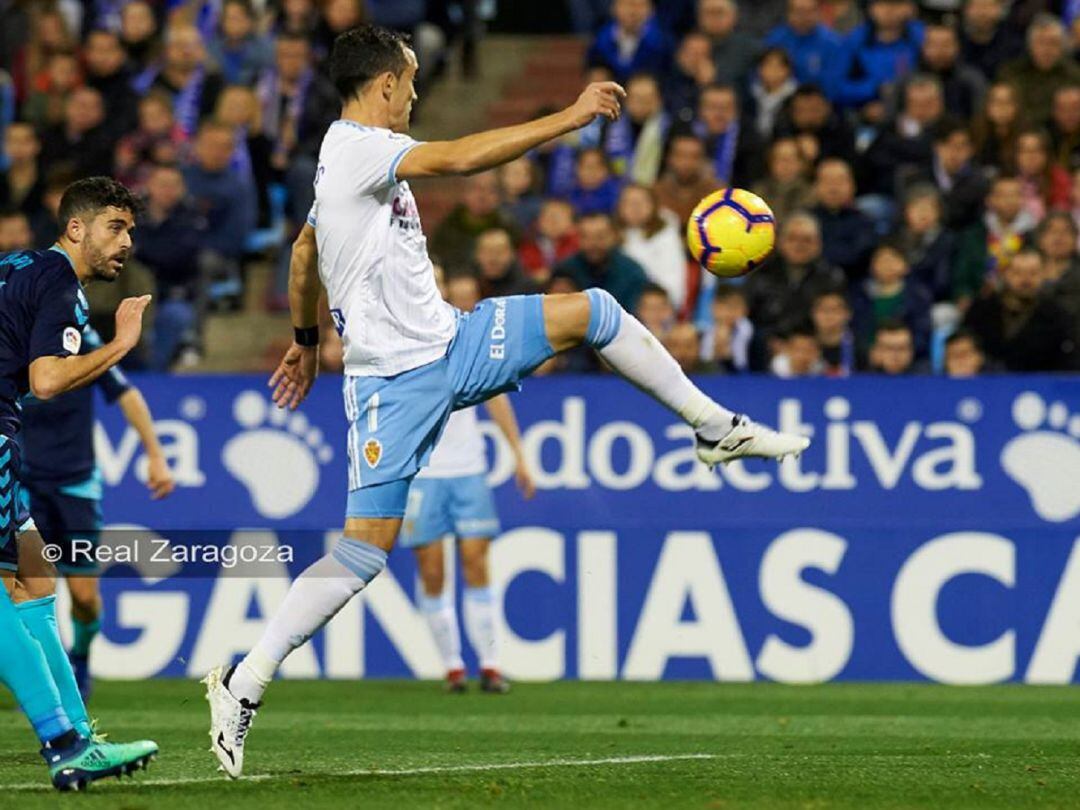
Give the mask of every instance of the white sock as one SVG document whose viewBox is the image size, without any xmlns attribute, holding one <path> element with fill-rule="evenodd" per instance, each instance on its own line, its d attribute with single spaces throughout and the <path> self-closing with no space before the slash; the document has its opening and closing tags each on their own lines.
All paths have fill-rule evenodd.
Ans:
<svg viewBox="0 0 1080 810">
<path fill-rule="evenodd" d="M 463 593 L 463 602 L 464 624 L 469 641 L 478 659 L 481 669 L 498 669 L 499 664 L 498 647 L 495 631 L 493 594 L 489 586 L 482 588 L 466 588 Z"/>
<path fill-rule="evenodd" d="M 461 657 L 461 642 L 454 600 L 444 593 L 433 597 L 422 593 L 418 601 L 443 661 L 444 667 L 447 672 L 464 669 L 464 664 Z"/>
<path fill-rule="evenodd" d="M 586 290 L 590 300 L 591 313 L 587 341 L 616 372 L 672 410 L 692 426 L 697 434 L 707 441 L 718 441 L 732 429 L 735 414 L 712 400 L 693 384 L 658 340 L 633 316 L 621 308 L 611 295 L 601 289 Z"/>
<path fill-rule="evenodd" d="M 373 545 L 343 537 L 332 553 L 321 558 L 306 569 L 293 583 L 279 609 L 271 619 L 259 641 L 233 672 L 228 684 L 229 691 L 237 698 L 257 703 L 282 662 L 292 651 L 303 644 L 328 621 L 385 566 L 387 554 Z"/>
</svg>

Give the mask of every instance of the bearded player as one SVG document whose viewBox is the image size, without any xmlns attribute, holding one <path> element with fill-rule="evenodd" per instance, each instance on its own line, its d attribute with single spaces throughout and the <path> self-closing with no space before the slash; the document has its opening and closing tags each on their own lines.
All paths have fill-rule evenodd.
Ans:
<svg viewBox="0 0 1080 810">
<path fill-rule="evenodd" d="M 616 120 L 626 91 L 612 81 L 590 84 L 571 107 L 531 122 L 443 142 L 419 143 L 407 136 L 417 59 L 402 36 L 377 26 L 363 26 L 338 36 L 328 63 L 343 106 L 342 114 L 324 136 L 315 181 L 315 203 L 293 247 L 289 293 L 295 340 L 270 381 L 277 405 L 295 409 L 308 393 L 317 374 L 318 341 L 317 308 L 321 287 L 325 287 L 335 325 L 343 337 L 345 368 L 343 389 L 348 428 L 349 487 L 345 531 L 332 551 L 301 573 L 250 653 L 234 668 L 216 667 L 205 679 L 211 710 L 211 744 L 221 766 L 233 778 L 242 773 L 245 741 L 265 690 L 287 654 L 305 642 L 383 569 L 400 530 L 411 480 L 426 463 L 450 413 L 520 387 L 520 380 L 556 353 L 587 343 L 614 371 L 670 409 L 695 430 L 697 458 L 709 466 L 745 457 L 781 458 L 804 451 L 809 439 L 767 429 L 711 400 L 692 383 L 658 341 L 605 290 L 594 288 L 575 294 L 518 296 L 485 300 L 472 313 L 457 312 L 439 296 L 409 179 L 479 172 L 513 160 L 541 144 L 589 124 L 599 115 Z"/>
<path fill-rule="evenodd" d="M 43 554 L 43 546 L 20 499 L 19 398 L 29 392 L 44 401 L 89 384 L 113 367 L 139 343 L 142 315 L 151 297 L 126 298 L 117 309 L 115 338 L 100 348 L 81 355 L 82 332 L 90 316 L 82 286 L 94 280 L 116 280 L 131 249 L 136 203 L 129 191 L 113 179 L 98 177 L 78 181 L 66 189 L 59 204 L 60 237 L 48 251 L 19 251 L 0 256 L 0 580 L 0 679 L 13 693 L 40 740 L 53 785 L 61 790 L 78 789 L 95 780 L 128 773 L 146 765 L 159 748 L 151 741 L 126 744 L 105 743 L 94 731 L 58 632 L 55 611 L 56 570 Z"/>
</svg>

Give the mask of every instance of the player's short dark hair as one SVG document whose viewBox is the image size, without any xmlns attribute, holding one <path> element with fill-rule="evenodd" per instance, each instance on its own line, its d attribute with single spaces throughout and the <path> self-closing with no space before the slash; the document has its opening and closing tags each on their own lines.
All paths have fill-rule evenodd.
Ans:
<svg viewBox="0 0 1080 810">
<path fill-rule="evenodd" d="M 398 77 L 408 65 L 404 50 L 410 41 L 407 35 L 380 26 L 364 24 L 343 33 L 335 39 L 329 61 L 330 76 L 343 102 L 358 95 L 371 80 L 387 71 Z"/>
<path fill-rule="evenodd" d="M 63 229 L 70 220 L 77 217 L 90 221 L 106 208 L 113 207 L 128 211 L 134 216 L 138 210 L 138 202 L 130 190 L 114 179 L 103 176 L 96 176 L 75 181 L 64 190 L 58 209 L 58 219 Z"/>
</svg>

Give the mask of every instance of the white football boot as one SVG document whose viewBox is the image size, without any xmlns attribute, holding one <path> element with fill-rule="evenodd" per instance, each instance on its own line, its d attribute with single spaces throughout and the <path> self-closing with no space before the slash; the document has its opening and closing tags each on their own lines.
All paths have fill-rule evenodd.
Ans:
<svg viewBox="0 0 1080 810">
<path fill-rule="evenodd" d="M 735 418 L 731 431 L 717 442 L 706 442 L 699 435 L 696 439 L 696 454 L 699 459 L 711 468 L 717 464 L 726 464 L 739 458 L 761 458 L 781 460 L 789 455 L 797 457 L 809 446 L 810 440 L 803 436 L 779 432 L 754 422 L 743 414 Z"/>
<path fill-rule="evenodd" d="M 262 704 L 252 704 L 248 701 L 236 698 L 226 687 L 224 681 L 226 674 L 224 666 L 213 668 L 201 682 L 207 686 L 206 698 L 210 705 L 211 715 L 211 749 L 220 763 L 220 770 L 224 770 L 230 778 L 237 778 L 242 774 L 245 741 L 257 709 Z"/>
</svg>

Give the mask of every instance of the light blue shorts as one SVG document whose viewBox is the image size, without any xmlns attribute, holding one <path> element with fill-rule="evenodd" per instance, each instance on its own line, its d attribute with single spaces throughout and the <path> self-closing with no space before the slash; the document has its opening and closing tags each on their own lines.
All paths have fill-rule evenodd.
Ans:
<svg viewBox="0 0 1080 810">
<path fill-rule="evenodd" d="M 399 540 L 401 547 L 412 548 L 427 545 L 437 541 L 449 533 L 460 539 L 493 537 L 501 531 L 491 491 L 483 474 L 450 478 L 414 478 L 411 485 Z"/>
<path fill-rule="evenodd" d="M 349 492 L 346 517 L 404 516 L 408 492 L 404 487 L 379 487 L 393 481 L 410 480 L 425 465 L 450 413 L 508 391 L 520 390 L 521 380 L 554 354 L 545 332 L 541 295 L 484 299 L 471 313 L 458 314 L 457 331 L 444 358 L 389 378 L 345 376 L 343 389 L 348 429 Z"/>
</svg>

